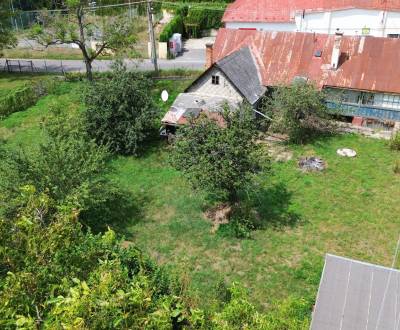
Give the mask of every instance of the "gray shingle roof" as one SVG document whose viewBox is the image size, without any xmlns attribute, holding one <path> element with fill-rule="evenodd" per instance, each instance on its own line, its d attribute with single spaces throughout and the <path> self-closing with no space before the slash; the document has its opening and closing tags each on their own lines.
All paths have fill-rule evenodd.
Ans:
<svg viewBox="0 0 400 330">
<path fill-rule="evenodd" d="M 259 76 L 258 68 L 248 47 L 244 47 L 220 60 L 215 64 L 228 78 L 248 101 L 252 105 L 256 103 L 265 92 L 266 88 L 261 83 Z"/>
<path fill-rule="evenodd" d="M 312 330 L 356 330 L 360 329 L 367 330 L 372 330 L 400 329 L 400 271 L 393 269 L 327 254 L 326 258 L 311 327 Z"/>
</svg>

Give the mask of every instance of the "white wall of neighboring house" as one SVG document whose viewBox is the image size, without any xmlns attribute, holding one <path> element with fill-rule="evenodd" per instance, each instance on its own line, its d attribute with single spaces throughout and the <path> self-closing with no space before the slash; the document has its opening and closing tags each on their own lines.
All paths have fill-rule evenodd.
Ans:
<svg viewBox="0 0 400 330">
<path fill-rule="evenodd" d="M 231 83 L 226 79 L 225 75 L 215 68 L 212 68 L 208 73 L 202 77 L 193 85 L 192 85 L 188 91 L 190 93 L 197 93 L 208 96 L 213 95 L 226 98 L 229 98 L 235 101 L 242 101 L 243 99 L 241 95 Z M 219 76 L 219 85 L 212 84 L 212 76 Z"/>
<path fill-rule="evenodd" d="M 325 12 L 315 12 L 297 13 L 294 18 L 293 22 L 285 23 L 249 22 L 227 22 L 225 27 L 236 29 L 256 28 L 257 30 L 268 31 L 287 31 L 310 32 L 333 34 L 338 29 L 346 35 L 368 35 L 380 37 L 384 37 L 393 34 L 400 34 L 400 12 L 388 12 L 377 10 L 353 9 L 340 10 Z"/>
</svg>

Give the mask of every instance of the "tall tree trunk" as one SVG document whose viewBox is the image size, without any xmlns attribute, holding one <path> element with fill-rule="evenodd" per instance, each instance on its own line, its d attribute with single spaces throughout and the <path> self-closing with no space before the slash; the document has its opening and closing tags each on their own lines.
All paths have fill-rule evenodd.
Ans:
<svg viewBox="0 0 400 330">
<path fill-rule="evenodd" d="M 86 70 L 86 74 L 87 78 L 89 81 L 93 81 L 92 64 L 90 60 L 86 59 L 85 60 Z"/>
<path fill-rule="evenodd" d="M 92 67 L 92 62 L 93 58 L 89 57 L 89 55 L 86 48 L 86 38 L 84 28 L 84 10 L 82 6 L 78 7 L 76 13 L 78 21 L 79 27 L 79 36 L 80 34 L 79 46 L 81 50 L 83 55 L 86 68 L 86 75 L 88 80 L 91 81 L 93 80 Z"/>
</svg>

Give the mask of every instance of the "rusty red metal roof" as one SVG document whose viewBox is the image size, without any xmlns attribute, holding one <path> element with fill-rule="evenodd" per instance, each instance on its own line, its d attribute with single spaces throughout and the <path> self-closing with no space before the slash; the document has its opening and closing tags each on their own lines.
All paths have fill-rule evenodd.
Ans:
<svg viewBox="0 0 400 330">
<path fill-rule="evenodd" d="M 330 11 L 344 9 L 350 9 L 355 8 L 377 10 L 400 11 L 400 0 L 237 0 L 228 6 L 223 17 L 223 22 L 289 22 L 294 21 L 295 12 L 322 11 Z"/>
<path fill-rule="evenodd" d="M 213 63 L 244 47 L 249 47 L 257 63 L 263 86 L 275 86 L 293 81 L 295 77 L 305 77 L 314 82 L 320 88 L 326 86 L 362 90 L 400 93 L 400 39 L 372 37 L 350 36 L 343 36 L 341 44 L 341 61 L 338 70 L 332 70 L 330 65 L 335 35 L 288 32 L 269 32 L 229 29 L 220 29 L 213 48 Z M 314 56 L 317 51 L 322 51 L 321 57 Z"/>
</svg>

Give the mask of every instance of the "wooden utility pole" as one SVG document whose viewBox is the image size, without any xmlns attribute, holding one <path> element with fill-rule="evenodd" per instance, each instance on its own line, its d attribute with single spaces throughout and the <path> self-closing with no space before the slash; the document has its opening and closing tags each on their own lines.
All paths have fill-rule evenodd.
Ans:
<svg viewBox="0 0 400 330">
<path fill-rule="evenodd" d="M 149 28 L 149 32 L 151 47 L 151 58 L 152 62 L 154 65 L 154 69 L 157 74 L 159 70 L 158 68 L 157 57 L 156 45 L 156 41 L 154 31 L 153 21 L 152 16 L 153 12 L 151 0 L 148 0 L 147 3 L 148 22 Z"/>
</svg>

